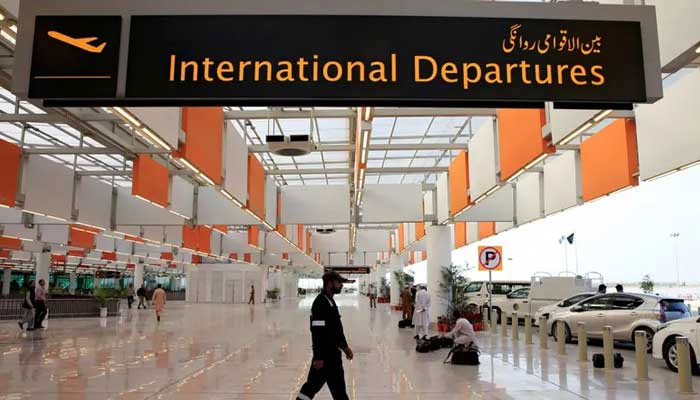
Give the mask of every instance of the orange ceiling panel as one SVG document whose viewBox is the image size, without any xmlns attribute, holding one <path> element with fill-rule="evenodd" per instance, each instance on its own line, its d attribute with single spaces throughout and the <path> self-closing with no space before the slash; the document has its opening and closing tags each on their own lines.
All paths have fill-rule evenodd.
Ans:
<svg viewBox="0 0 700 400">
<path fill-rule="evenodd" d="M 230 253 L 229 256 L 230 259 L 238 260 L 238 253 Z"/>
<path fill-rule="evenodd" d="M 307 230 L 306 233 L 305 251 L 306 251 L 307 254 L 310 254 L 311 250 L 311 235 L 312 237 L 311 231 Z"/>
<path fill-rule="evenodd" d="M 404 224 L 399 224 L 398 231 L 398 248 L 399 252 L 403 251 L 404 247 L 405 249 L 404 242 L 405 244 L 404 235 Z"/>
<path fill-rule="evenodd" d="M 212 229 L 206 226 L 199 225 L 201 226 L 197 226 L 197 237 L 198 241 L 197 246 L 198 244 L 197 250 L 209 254 L 211 253 L 211 233 Z"/>
<path fill-rule="evenodd" d="M 116 252 L 107 252 L 103 251 L 101 255 L 101 260 L 112 261 L 116 261 L 117 259 L 117 257 Z"/>
<path fill-rule="evenodd" d="M 415 253 L 414 251 L 410 251 L 409 254 L 409 264 L 415 264 Z"/>
<path fill-rule="evenodd" d="M 454 241 L 455 249 L 466 246 L 467 242 L 467 223 L 458 221 L 454 223 L 455 234 Z"/>
<path fill-rule="evenodd" d="M 252 259 L 251 253 L 245 253 L 244 256 L 244 261 L 250 263 Z"/>
<path fill-rule="evenodd" d="M 478 222 L 478 238 L 479 240 L 495 235 L 495 222 Z"/>
<path fill-rule="evenodd" d="M 278 224 L 276 228 L 276 229 L 281 235 L 286 237 L 286 225 L 280 224 Z"/>
<path fill-rule="evenodd" d="M 638 170 L 639 172 L 635 121 L 631 119 L 619 119 L 596 133 L 591 137 L 583 141 L 581 145 L 581 168 L 583 197 L 584 201 L 589 201 L 627 187 L 638 185 Z"/>
<path fill-rule="evenodd" d="M 164 260 L 171 261 L 174 259 L 173 254 L 172 252 L 162 252 L 161 255 L 160 259 Z"/>
<path fill-rule="evenodd" d="M 260 218 L 265 219 L 265 170 L 255 155 L 251 154 L 248 157 L 248 196 L 247 207 Z"/>
<path fill-rule="evenodd" d="M 68 244 L 69 246 L 78 247 L 86 249 L 90 249 L 94 247 L 95 243 L 95 234 L 82 229 L 72 226 L 69 230 L 69 239 Z"/>
<path fill-rule="evenodd" d="M 213 225 L 213 229 L 224 235 L 227 234 L 228 230 L 228 225 Z"/>
<path fill-rule="evenodd" d="M 465 151 L 461 151 L 457 157 L 452 162 L 449 167 L 449 192 L 450 214 L 454 215 L 467 206 L 470 202 L 470 198 L 468 193 L 469 187 L 469 175 L 468 170 L 469 166 L 468 161 L 468 153 Z"/>
<path fill-rule="evenodd" d="M 249 226 L 248 229 L 248 244 L 253 247 L 257 248 L 261 247 L 259 245 L 259 227 L 257 226 Z"/>
<path fill-rule="evenodd" d="M 427 251 L 421 251 L 421 256 L 422 260 L 426 260 L 427 258 Z"/>
<path fill-rule="evenodd" d="M 192 226 L 184 225 L 182 232 L 183 243 L 182 247 L 192 250 L 196 251 L 198 247 L 198 232 L 196 226 Z"/>
<path fill-rule="evenodd" d="M 542 128 L 546 123 L 545 109 L 498 109 L 498 138 L 501 174 L 501 180 L 507 180 L 525 166 L 545 153 L 553 153 L 555 149 L 550 140 L 542 138 Z"/>
<path fill-rule="evenodd" d="M 416 239 L 419 240 L 425 236 L 425 223 L 423 222 L 417 222 L 415 226 L 416 235 Z"/>
<path fill-rule="evenodd" d="M 142 244 L 146 243 L 145 242 L 145 240 L 143 238 L 135 236 L 128 235 L 124 235 L 124 240 Z"/>
<path fill-rule="evenodd" d="M 297 246 L 301 249 L 305 248 L 304 247 L 304 226 L 300 224 L 298 225 L 297 226 Z"/>
<path fill-rule="evenodd" d="M 185 142 L 180 150 L 180 154 L 216 184 L 222 184 L 222 165 L 224 116 L 222 107 L 183 107 L 182 112 L 182 128 L 186 136 Z"/>
<path fill-rule="evenodd" d="M 133 164 L 132 195 L 138 196 L 164 207 L 169 206 L 169 175 L 168 168 L 156 161 L 150 156 L 141 154 L 137 158 Z"/>
<path fill-rule="evenodd" d="M 194 254 L 191 256 L 191 260 L 192 264 L 201 264 L 202 258 L 200 255 Z"/>
<path fill-rule="evenodd" d="M 21 151 L 20 147 L 16 145 L 0 139 L 0 204 L 10 207 L 15 207 L 16 203 L 16 196 L 18 188 L 18 180 L 21 156 Z"/>
<path fill-rule="evenodd" d="M 15 250 L 20 250 L 21 248 L 21 240 L 16 238 L 12 238 L 1 236 L 0 237 L 0 248 L 2 249 Z"/>
<path fill-rule="evenodd" d="M 79 257 L 83 258 L 86 257 L 86 251 L 84 250 L 68 250 L 67 255 L 70 256 L 75 257 Z"/>
</svg>

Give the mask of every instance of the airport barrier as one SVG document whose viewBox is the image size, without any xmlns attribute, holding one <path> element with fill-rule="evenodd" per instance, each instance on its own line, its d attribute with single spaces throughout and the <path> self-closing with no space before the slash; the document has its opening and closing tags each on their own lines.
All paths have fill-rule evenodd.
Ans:
<svg viewBox="0 0 700 400">
<path fill-rule="evenodd" d="M 540 348 L 543 349 L 547 349 L 548 347 L 548 341 L 546 329 L 547 329 L 547 319 L 544 317 L 540 317 L 539 322 L 539 340 Z"/>
<path fill-rule="evenodd" d="M 528 345 L 532 345 L 532 319 L 530 314 L 525 314 L 524 319 L 525 317 L 525 344 Z"/>
<path fill-rule="evenodd" d="M 605 369 L 613 369 L 614 366 L 613 361 L 613 345 L 612 326 L 603 326 L 602 330 L 603 336 L 603 343 L 604 365 Z"/>
<path fill-rule="evenodd" d="M 692 373 L 690 359 L 690 350 L 688 338 L 683 336 L 676 337 L 676 343 L 678 376 L 679 392 L 683 394 L 693 394 Z"/>
<path fill-rule="evenodd" d="M 559 321 L 556 328 L 557 344 L 557 354 L 561 356 L 566 354 L 566 341 L 565 326 L 565 322 Z"/>
<path fill-rule="evenodd" d="M 506 312 L 502 312 L 501 315 L 501 336 L 506 337 L 508 336 L 507 329 L 507 322 L 508 316 Z"/>
<path fill-rule="evenodd" d="M 640 331 L 636 331 L 634 337 L 635 351 L 636 373 L 636 379 L 639 381 L 644 381 L 649 380 L 647 358 L 647 333 Z"/>
<path fill-rule="evenodd" d="M 483 324 L 482 322 L 483 330 L 488 332 L 489 328 L 490 321 L 489 317 L 489 313 L 486 312 L 484 308 L 481 309 L 482 319 Z"/>
<path fill-rule="evenodd" d="M 585 330 L 585 322 L 578 322 L 577 327 L 578 351 L 578 362 L 588 362 L 587 353 L 588 353 L 587 348 L 587 334 Z"/>
<path fill-rule="evenodd" d="M 519 339 L 519 335 L 518 328 L 519 324 L 518 319 L 518 313 L 514 311 L 511 315 L 511 328 L 512 334 L 511 334 L 513 342 L 514 341 L 518 341 Z"/>
<path fill-rule="evenodd" d="M 47 304 L 50 318 L 70 318 L 93 317 L 99 317 L 101 304 L 95 299 L 48 299 Z M 24 314 L 23 299 L 0 299 L 0 320 L 19 320 Z M 120 299 L 111 299 L 106 301 L 106 307 L 108 310 L 108 316 L 116 316 L 120 315 L 119 306 Z"/>
</svg>

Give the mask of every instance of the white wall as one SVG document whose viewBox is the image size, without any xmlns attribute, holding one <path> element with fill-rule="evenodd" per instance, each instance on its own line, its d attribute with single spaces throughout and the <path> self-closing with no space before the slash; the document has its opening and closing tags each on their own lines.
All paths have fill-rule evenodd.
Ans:
<svg viewBox="0 0 700 400">
<path fill-rule="evenodd" d="M 265 271 L 264 267 L 245 264 L 202 264 L 187 268 L 188 287 L 187 294 L 187 301 L 197 303 L 248 303 L 251 283 L 255 285 L 256 293 L 256 302 L 261 303 L 265 295 L 262 276 Z M 233 299 L 229 296 L 231 284 L 233 284 Z"/>
</svg>

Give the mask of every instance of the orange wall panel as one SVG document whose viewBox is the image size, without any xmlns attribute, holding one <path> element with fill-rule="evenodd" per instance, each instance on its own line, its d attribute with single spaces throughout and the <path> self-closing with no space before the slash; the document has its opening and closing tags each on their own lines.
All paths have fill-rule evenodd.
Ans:
<svg viewBox="0 0 700 400">
<path fill-rule="evenodd" d="M 478 225 L 478 230 L 479 234 L 478 238 L 479 240 L 495 235 L 495 222 L 479 222 Z"/>
<path fill-rule="evenodd" d="M 631 119 L 619 119 L 583 141 L 581 145 L 581 166 L 583 197 L 584 201 L 589 201 L 627 187 L 638 185 L 638 158 L 635 121 Z"/>
<path fill-rule="evenodd" d="M 454 241 L 455 249 L 465 246 L 467 243 L 467 233 L 466 229 L 467 223 L 465 222 L 455 222 L 454 226 L 455 232 L 455 236 Z"/>
<path fill-rule="evenodd" d="M 21 151 L 20 147 L 16 145 L 0 139 L 0 204 L 10 207 L 15 207 L 17 190 L 18 190 L 18 179 L 21 156 Z"/>
<path fill-rule="evenodd" d="M 399 224 L 398 231 L 398 248 L 399 252 L 403 251 L 404 247 L 405 240 L 404 239 L 404 224 Z"/>
<path fill-rule="evenodd" d="M 133 164 L 132 195 L 139 196 L 164 207 L 169 206 L 169 175 L 168 168 L 152 159 L 152 157 L 147 155 L 139 155 Z"/>
<path fill-rule="evenodd" d="M 551 153 L 555 150 L 551 143 L 542 137 L 542 127 L 547 124 L 544 109 L 498 109 L 498 135 L 501 175 L 501 180 L 507 180 L 526 165 L 545 153 Z"/>
<path fill-rule="evenodd" d="M 450 214 L 453 215 L 465 208 L 470 202 L 470 198 L 468 193 L 469 185 L 469 175 L 468 171 L 469 167 L 468 160 L 468 153 L 465 151 L 461 151 L 457 157 L 452 162 L 449 167 L 449 192 Z"/>
<path fill-rule="evenodd" d="M 181 155 L 212 180 L 216 184 L 222 184 L 222 165 L 224 116 L 222 107 L 183 107 L 182 112 L 182 128 L 186 136 L 186 140 L 180 151 Z"/>
<path fill-rule="evenodd" d="M 415 227 L 416 233 L 416 239 L 418 240 L 425 236 L 425 223 L 423 222 L 418 222 Z"/>
<path fill-rule="evenodd" d="M 260 218 L 265 219 L 265 170 L 255 155 L 251 154 L 248 157 L 248 193 L 249 197 L 247 203 L 247 207 Z"/>
<path fill-rule="evenodd" d="M 261 247 L 259 245 L 259 227 L 257 226 L 249 226 L 248 231 L 248 244 L 253 247 L 257 248 Z"/>
<path fill-rule="evenodd" d="M 69 231 L 69 239 L 68 244 L 69 246 L 78 247 L 82 248 L 89 249 L 93 248 L 95 244 L 95 234 L 86 231 L 81 229 L 75 229 L 72 225 Z"/>
<path fill-rule="evenodd" d="M 192 227 L 187 225 L 184 225 L 182 230 L 183 246 L 185 248 L 196 251 L 198 247 L 198 236 L 197 227 L 195 226 Z"/>
<path fill-rule="evenodd" d="M 199 225 L 197 228 L 197 236 L 198 244 L 197 250 L 208 254 L 211 253 L 211 233 L 212 229 L 208 227 Z"/>
</svg>

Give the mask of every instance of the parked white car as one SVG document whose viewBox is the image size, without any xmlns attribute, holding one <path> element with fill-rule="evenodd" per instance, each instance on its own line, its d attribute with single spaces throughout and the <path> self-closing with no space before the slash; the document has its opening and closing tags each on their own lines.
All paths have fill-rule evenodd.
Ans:
<svg viewBox="0 0 700 400">
<path fill-rule="evenodd" d="M 549 322 L 551 318 L 555 316 L 559 313 L 568 310 L 572 306 L 597 294 L 593 292 L 587 292 L 585 293 L 579 293 L 564 299 L 558 303 L 552 304 L 539 308 L 535 314 L 535 323 L 538 324 L 541 317 L 543 317 Z"/>
<path fill-rule="evenodd" d="M 684 336 L 688 338 L 690 346 L 690 358 L 692 369 L 696 372 L 700 371 L 700 365 L 697 363 L 700 358 L 700 318 L 696 317 L 690 317 L 676 320 L 660 325 L 653 339 L 653 349 L 652 354 L 655 359 L 664 359 L 669 369 L 675 372 L 677 371 L 677 351 L 675 341 L 675 337 Z"/>
<path fill-rule="evenodd" d="M 487 286 L 488 282 L 486 281 L 471 281 L 466 288 L 466 292 L 469 299 L 469 305 L 478 309 L 487 308 L 489 301 L 489 295 Z M 530 286 L 530 281 L 492 281 L 493 288 L 492 289 L 493 300 L 503 298 L 513 290 Z"/>
</svg>

